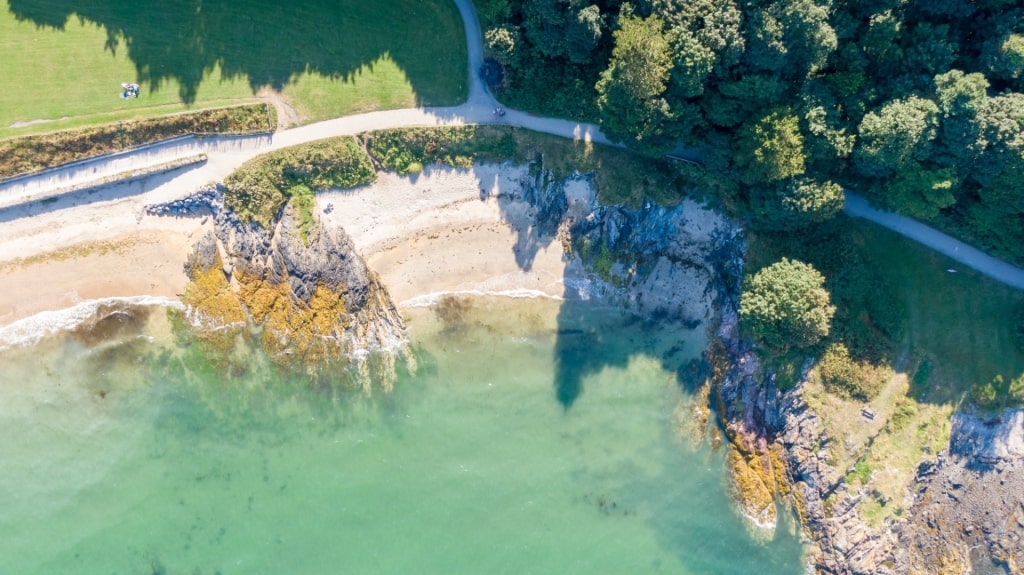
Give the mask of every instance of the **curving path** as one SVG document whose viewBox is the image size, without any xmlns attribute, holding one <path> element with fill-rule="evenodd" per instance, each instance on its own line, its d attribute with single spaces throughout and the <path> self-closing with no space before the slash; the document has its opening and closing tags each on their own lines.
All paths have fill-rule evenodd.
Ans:
<svg viewBox="0 0 1024 575">
<path fill-rule="evenodd" d="M 932 249 L 989 277 L 1008 285 L 1024 290 L 1024 270 L 989 255 L 969 245 L 915 220 L 891 212 L 887 212 L 871 207 L 863 197 L 847 192 L 844 210 L 848 215 L 865 219 L 900 234 Z"/>
<path fill-rule="evenodd" d="M 171 146 L 160 143 L 137 150 L 60 167 L 35 176 L 25 177 L 0 183 L 0 208 L 22 204 L 58 194 L 62 190 L 80 188 L 92 182 L 102 185 L 101 176 L 110 177 L 123 172 L 142 170 L 201 153 L 207 156 L 207 164 L 175 179 L 184 186 L 199 185 L 222 179 L 247 160 L 272 150 L 334 136 L 351 135 L 377 129 L 462 125 L 505 124 L 583 141 L 612 144 L 596 125 L 537 116 L 509 109 L 503 117 L 494 117 L 493 110 L 499 104 L 487 91 L 477 74 L 483 63 L 482 36 L 471 0 L 455 0 L 463 20 L 467 41 L 469 85 L 469 94 L 466 102 L 460 106 L 390 110 L 353 115 L 276 132 L 269 138 L 254 138 L 244 146 L 224 146 L 218 138 L 205 138 Z"/>
<path fill-rule="evenodd" d="M 538 116 L 511 109 L 502 117 L 494 117 L 493 110 L 498 104 L 482 84 L 478 74 L 483 62 L 482 37 L 472 0 L 454 0 L 462 16 L 467 42 L 469 85 L 468 99 L 463 105 L 451 107 L 389 110 L 349 116 L 277 132 L 269 138 L 256 139 L 243 146 L 225 146 L 214 137 L 181 146 L 157 146 L 136 152 L 117 155 L 117 171 L 142 170 L 203 152 L 208 158 L 205 165 L 173 177 L 173 193 L 194 189 L 209 182 L 221 180 L 246 161 L 268 151 L 333 136 L 352 135 L 376 129 L 485 124 L 506 124 L 577 140 L 614 145 L 596 125 Z M 909 218 L 871 208 L 864 199 L 848 193 L 845 212 L 854 217 L 864 218 L 923 244 L 994 279 L 1020 289 L 1024 289 L 1024 271 Z M 95 178 L 98 172 L 111 172 L 110 158 L 102 158 L 74 166 L 58 168 L 38 176 L 0 184 L 0 207 L 21 205 L 62 190 L 87 185 L 89 177 Z M 156 178 L 152 184 L 140 183 L 140 193 L 169 188 L 166 179 Z"/>
</svg>

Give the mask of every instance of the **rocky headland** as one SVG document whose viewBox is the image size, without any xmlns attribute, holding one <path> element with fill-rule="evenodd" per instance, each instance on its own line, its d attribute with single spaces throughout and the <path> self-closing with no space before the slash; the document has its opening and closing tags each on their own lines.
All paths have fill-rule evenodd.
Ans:
<svg viewBox="0 0 1024 575">
<path fill-rule="evenodd" d="M 872 526 L 857 507 L 866 494 L 863 487 L 849 483 L 846 469 L 837 469 L 828 453 L 829 444 L 842 439 L 828 436 L 820 417 L 808 404 L 805 395 L 811 360 L 804 365 L 799 383 L 793 389 L 779 391 L 773 373 L 763 369 L 749 342 L 738 336 L 735 309 L 724 309 L 718 331 L 719 355 L 711 359 L 718 364 L 712 383 L 713 403 L 730 443 L 730 473 L 740 510 L 761 529 L 774 530 L 778 511 L 796 512 L 808 545 L 807 572 L 835 575 L 1004 573 L 1021 573 L 1024 539 L 1024 410 L 1009 410 L 995 417 L 969 413 L 955 413 L 949 446 L 934 459 L 921 461 L 906 497 L 911 503 L 903 515 Z"/>
<path fill-rule="evenodd" d="M 148 207 L 150 215 L 213 216 L 216 226 L 196 243 L 184 269 L 190 280 L 182 299 L 191 322 L 207 334 L 231 341 L 231 333 L 240 329 L 256 337 L 265 351 L 280 364 L 304 366 L 314 376 L 318 367 L 350 362 L 360 386 L 368 391 L 371 380 L 387 389 L 394 383 L 394 361 L 412 358 L 407 352 L 404 323 L 384 286 L 356 252 L 344 230 L 317 225 L 301 234 L 293 205 L 287 205 L 271 230 L 245 221 L 224 206 L 222 186 L 211 186 L 176 202 Z"/>
</svg>

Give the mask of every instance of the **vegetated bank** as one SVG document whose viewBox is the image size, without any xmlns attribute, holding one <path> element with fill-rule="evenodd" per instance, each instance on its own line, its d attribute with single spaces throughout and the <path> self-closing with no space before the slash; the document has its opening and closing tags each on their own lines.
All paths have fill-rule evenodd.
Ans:
<svg viewBox="0 0 1024 575">
<path fill-rule="evenodd" d="M 45 134 L 0 140 L 0 179 L 31 173 L 88 158 L 121 151 L 183 135 L 234 135 L 268 133 L 275 131 L 277 124 L 275 109 L 267 104 L 260 103 L 226 108 L 220 108 L 125 122 L 95 127 L 62 131 Z"/>
</svg>

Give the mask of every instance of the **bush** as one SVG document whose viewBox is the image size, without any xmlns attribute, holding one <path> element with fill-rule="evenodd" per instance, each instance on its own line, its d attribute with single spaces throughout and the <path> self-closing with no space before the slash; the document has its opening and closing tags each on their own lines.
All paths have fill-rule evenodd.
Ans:
<svg viewBox="0 0 1024 575">
<path fill-rule="evenodd" d="M 121 151 L 137 146 L 188 134 L 247 134 L 273 131 L 276 126 L 271 106 L 262 103 L 250 105 L 207 110 L 118 123 L 109 125 L 57 132 L 0 141 L 0 179 L 41 170 L 99 155 Z"/>
<path fill-rule="evenodd" d="M 823 385 L 829 391 L 848 398 L 855 395 L 854 391 L 859 387 L 863 374 L 859 366 L 851 358 L 848 350 L 844 344 L 839 343 L 828 346 L 820 361 L 820 373 Z"/>
<path fill-rule="evenodd" d="M 822 382 L 827 390 L 843 397 L 865 401 L 869 401 L 878 395 L 882 386 L 882 380 L 874 373 L 852 359 L 846 346 L 841 343 L 834 343 L 828 347 L 822 357 L 820 364 L 820 371 Z"/>
<path fill-rule="evenodd" d="M 915 401 L 907 397 L 903 397 L 898 400 L 892 415 L 886 427 L 890 433 L 898 433 L 903 430 L 918 413 L 918 407 Z"/>
<path fill-rule="evenodd" d="M 1017 348 L 1020 352 L 1024 353 L 1024 303 L 1017 305 L 1012 321 L 1014 342 Z"/>
<path fill-rule="evenodd" d="M 864 458 L 861 458 L 855 463 L 854 468 L 847 473 L 846 478 L 847 483 L 851 483 L 855 481 L 862 485 L 866 485 L 870 481 L 873 471 Z"/>
<path fill-rule="evenodd" d="M 287 148 L 266 154 L 249 161 L 225 179 L 225 205 L 235 211 L 243 220 L 255 222 L 266 228 L 278 218 L 282 208 L 297 190 L 319 190 L 331 188 L 349 188 L 373 182 L 376 178 L 376 173 L 365 153 L 352 137 L 336 137 Z"/>
<path fill-rule="evenodd" d="M 492 127 L 463 126 L 457 127 L 395 129 L 370 132 L 363 136 L 368 152 L 382 167 L 402 174 L 417 173 L 429 164 L 443 164 L 455 167 L 471 167 L 476 161 L 504 161 L 517 158 L 518 145 L 512 130 Z"/>
<path fill-rule="evenodd" d="M 995 376 L 990 382 L 974 386 L 971 391 L 971 399 L 976 406 L 984 410 L 995 411 L 1010 407 L 1016 407 L 1024 405 L 1024 373 L 1016 378 L 1008 381 L 1001 375 Z"/>
</svg>

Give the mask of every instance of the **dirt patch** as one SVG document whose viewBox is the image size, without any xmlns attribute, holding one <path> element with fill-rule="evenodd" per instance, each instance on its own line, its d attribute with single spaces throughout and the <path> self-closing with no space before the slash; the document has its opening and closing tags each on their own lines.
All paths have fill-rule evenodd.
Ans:
<svg viewBox="0 0 1024 575">
<path fill-rule="evenodd" d="M 301 124 L 301 118 L 291 105 L 285 99 L 281 94 L 268 88 L 264 88 L 258 92 L 257 96 L 271 103 L 275 108 L 277 112 L 277 129 L 281 130 Z"/>
<path fill-rule="evenodd" d="M 57 120 L 51 119 L 36 119 L 28 121 L 20 121 L 12 123 L 8 128 L 21 128 L 28 127 L 34 125 L 52 122 Z M 59 119 L 63 120 L 67 119 L 67 115 Z"/>
</svg>

